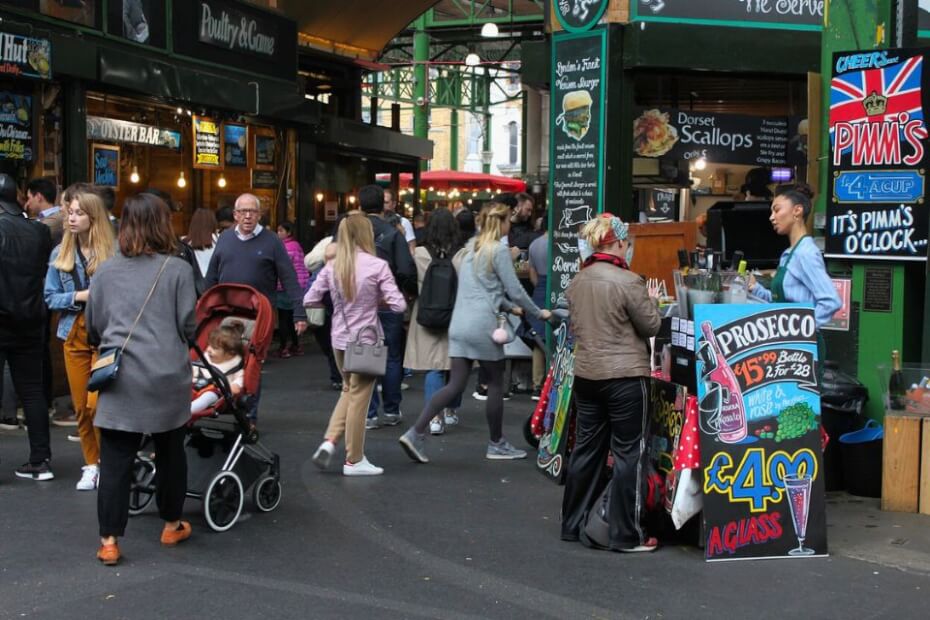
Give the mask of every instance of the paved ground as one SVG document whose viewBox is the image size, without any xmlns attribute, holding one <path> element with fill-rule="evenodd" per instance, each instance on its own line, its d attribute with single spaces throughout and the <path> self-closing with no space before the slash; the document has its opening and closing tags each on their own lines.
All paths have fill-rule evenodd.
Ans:
<svg viewBox="0 0 930 620">
<path fill-rule="evenodd" d="M 930 517 L 879 513 L 876 502 L 839 495 L 829 501 L 831 558 L 705 564 L 697 547 L 670 545 L 653 554 L 634 556 L 594 551 L 558 540 L 561 490 L 535 473 L 531 462 L 489 462 L 483 458 L 486 430 L 480 405 L 469 397 L 462 411 L 462 426 L 429 443 L 431 465 L 412 464 L 396 444 L 400 428 L 369 432 L 367 455 L 387 472 L 382 478 L 345 479 L 336 471 L 320 472 L 309 462 L 337 396 L 329 389 L 319 356 L 268 362 L 261 428 L 266 443 L 282 455 L 285 497 L 277 512 L 247 515 L 228 533 L 209 532 L 195 500 L 186 505 L 195 533 L 190 541 L 174 549 L 162 549 L 157 541 L 161 525 L 154 511 L 133 519 L 121 545 L 126 561 L 115 569 L 102 567 L 93 559 L 96 546 L 95 494 L 74 491 L 80 465 L 78 445 L 66 442 L 64 429 L 53 430 L 55 481 L 41 484 L 14 479 L 12 471 L 25 457 L 25 438 L 22 430 L 0 434 L 0 618 L 391 618 L 673 618 L 752 617 L 853 618 L 925 617 L 930 587 Z M 532 405 L 524 395 L 507 404 L 507 433 L 521 445 L 519 426 Z M 405 409 L 413 414 L 423 402 L 419 379 L 405 395 Z"/>
</svg>

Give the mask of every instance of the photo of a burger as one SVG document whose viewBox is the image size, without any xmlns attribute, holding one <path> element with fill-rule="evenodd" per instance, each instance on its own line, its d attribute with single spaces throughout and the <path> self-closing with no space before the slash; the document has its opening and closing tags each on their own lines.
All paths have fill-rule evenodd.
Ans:
<svg viewBox="0 0 930 620">
<path fill-rule="evenodd" d="M 587 133 L 590 127 L 592 98 L 589 92 L 585 90 L 577 90 L 566 93 L 563 97 L 562 106 L 562 112 L 556 120 L 556 124 L 561 126 L 566 135 L 580 141 Z"/>
</svg>

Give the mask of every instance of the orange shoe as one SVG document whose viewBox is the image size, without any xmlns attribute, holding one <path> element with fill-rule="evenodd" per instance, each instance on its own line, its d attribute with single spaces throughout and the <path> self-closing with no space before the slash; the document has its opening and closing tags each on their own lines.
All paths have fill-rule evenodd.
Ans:
<svg viewBox="0 0 930 620">
<path fill-rule="evenodd" d="M 191 533 L 191 526 L 189 522 L 181 521 L 178 529 L 173 529 L 167 528 L 163 529 L 161 536 L 161 543 L 165 546 L 174 546 L 190 537 Z"/>
<path fill-rule="evenodd" d="M 101 545 L 97 552 L 96 556 L 98 560 L 107 566 L 112 566 L 117 565 L 121 557 L 121 556 L 118 546 L 115 542 L 114 544 L 107 544 Z"/>
</svg>

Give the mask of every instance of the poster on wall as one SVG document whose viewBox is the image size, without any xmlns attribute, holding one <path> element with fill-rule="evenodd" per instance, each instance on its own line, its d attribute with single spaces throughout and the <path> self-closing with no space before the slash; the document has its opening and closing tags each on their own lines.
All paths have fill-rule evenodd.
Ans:
<svg viewBox="0 0 930 620">
<path fill-rule="evenodd" d="M 818 349 L 813 307 L 801 304 L 696 305 L 695 310 L 697 396 L 699 405 L 700 447 L 704 481 L 705 560 L 712 561 L 760 558 L 801 558 L 827 555 L 823 470 L 820 440 L 820 397 L 817 383 Z"/>
<path fill-rule="evenodd" d="M 100 186 L 109 187 L 119 187 L 119 180 L 120 148 L 112 145 L 93 144 L 91 156 L 92 175 L 93 183 Z"/>
<path fill-rule="evenodd" d="M 639 194 L 640 200 L 640 223 L 660 223 L 677 221 L 679 213 L 680 194 L 678 188 L 655 188 L 647 190 L 640 190 Z"/>
<path fill-rule="evenodd" d="M 220 169 L 224 167 L 222 124 L 212 119 L 193 115 L 192 119 L 193 139 L 193 168 L 210 169 Z"/>
<path fill-rule="evenodd" d="M 930 92 L 926 50 L 893 49 L 876 52 L 850 52 L 834 54 L 830 92 L 830 182 L 828 186 L 825 253 L 829 257 L 872 260 L 927 261 L 928 219 L 926 199 L 928 156 L 928 129 L 925 117 L 926 93 Z"/>
<path fill-rule="evenodd" d="M 274 169 L 276 156 L 276 147 L 275 138 L 272 133 L 262 133 L 256 132 L 254 135 L 254 149 L 255 167 L 268 170 Z"/>
<path fill-rule="evenodd" d="M 834 314 L 830 321 L 821 327 L 822 329 L 838 331 L 850 331 L 851 309 L 851 298 L 852 280 L 848 278 L 833 278 L 832 282 L 841 301 L 841 307 Z"/>
<path fill-rule="evenodd" d="M 0 90 L 0 160 L 32 162 L 34 155 L 33 142 L 32 97 Z"/>
<path fill-rule="evenodd" d="M 94 28 L 99 28 L 99 19 L 100 13 L 99 8 L 100 0 L 39 0 L 38 5 L 39 12 L 47 16 Z"/>
<path fill-rule="evenodd" d="M 630 0 L 633 21 L 670 21 L 703 25 L 718 25 L 744 27 L 763 27 L 802 30 L 821 30 L 824 22 L 824 14 L 825 0 Z"/>
<path fill-rule="evenodd" d="M 0 32 L 0 74 L 15 77 L 30 77 L 49 80 L 52 76 L 51 71 L 51 42 L 47 39 L 33 38 L 5 32 Z"/>
<path fill-rule="evenodd" d="M 109 0 L 108 7 L 108 29 L 111 35 L 119 36 L 136 43 L 161 47 L 165 46 L 165 2 L 161 0 Z"/>
<path fill-rule="evenodd" d="M 224 131 L 225 162 L 227 166 L 238 167 L 244 167 L 248 165 L 247 154 L 247 125 L 224 124 Z"/>
<path fill-rule="evenodd" d="M 572 278 L 581 268 L 576 236 L 580 226 L 602 211 L 603 188 L 604 114 L 604 99 L 606 86 L 607 30 L 596 29 L 585 33 L 558 33 L 553 36 L 551 94 L 550 186 L 552 190 L 551 207 L 549 211 L 550 271 L 548 278 L 548 299 L 550 308 L 561 300 Z"/>
<path fill-rule="evenodd" d="M 636 157 L 694 160 L 702 158 L 709 162 L 756 166 L 786 166 L 789 162 L 789 150 L 797 150 L 799 124 L 788 117 L 764 117 L 696 112 L 671 108 L 638 108 L 635 113 L 633 150 Z"/>
</svg>

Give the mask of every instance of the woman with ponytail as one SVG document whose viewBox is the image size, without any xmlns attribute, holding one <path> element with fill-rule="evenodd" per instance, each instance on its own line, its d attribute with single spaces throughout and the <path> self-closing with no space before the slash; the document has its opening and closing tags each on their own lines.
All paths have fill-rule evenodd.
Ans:
<svg viewBox="0 0 930 620">
<path fill-rule="evenodd" d="M 567 290 L 575 348 L 575 361 L 573 393 L 577 414 L 575 447 L 569 460 L 562 509 L 562 539 L 597 547 L 585 534 L 585 522 L 605 485 L 606 473 L 604 466 L 609 449 L 613 457 L 613 474 L 609 483 L 606 518 L 609 525 L 608 549 L 625 552 L 653 551 L 657 545 L 656 538 L 646 536 L 641 523 L 644 502 L 645 448 L 649 410 L 647 398 L 650 372 L 649 339 L 658 333 L 660 322 L 656 301 L 650 298 L 643 278 L 630 270 L 627 261 L 630 245 L 628 225 L 615 216 L 605 214 L 588 222 L 580 233 L 581 241 L 593 250 Z"/>
<path fill-rule="evenodd" d="M 486 415 L 490 435 L 485 457 L 494 460 L 525 459 L 526 452 L 516 448 L 505 439 L 502 432 L 505 358 L 502 338 L 493 336 L 498 327 L 498 313 L 509 312 L 520 315 L 525 311 L 542 320 L 550 318 L 549 310 L 538 308 L 528 296 L 516 275 L 509 249 L 501 240 L 510 230 L 510 208 L 502 204 L 495 204 L 483 210 L 479 218 L 480 233 L 466 245 L 464 258 L 460 267 L 458 289 L 449 331 L 450 378 L 448 384 L 429 400 L 415 424 L 398 441 L 413 461 L 428 463 L 425 451 L 426 434 L 430 421 L 452 402 L 465 388 L 473 363 L 477 360 L 488 376 Z"/>
</svg>

